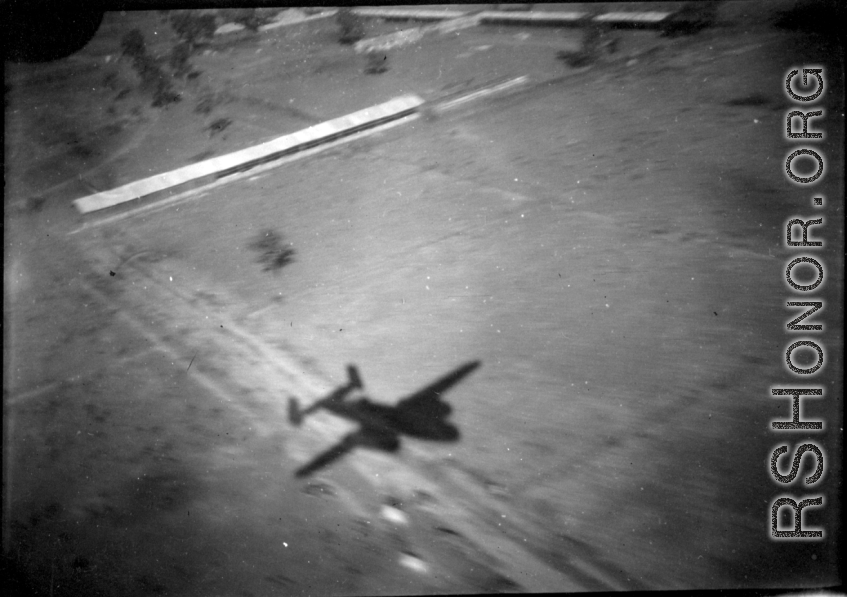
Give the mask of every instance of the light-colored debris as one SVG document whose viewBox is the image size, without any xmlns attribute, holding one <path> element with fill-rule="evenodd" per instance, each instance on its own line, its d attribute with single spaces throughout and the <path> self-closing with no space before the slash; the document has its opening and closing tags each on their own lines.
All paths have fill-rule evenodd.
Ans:
<svg viewBox="0 0 847 597">
<path fill-rule="evenodd" d="M 398 525 L 408 525 L 409 521 L 407 515 L 401 510 L 392 506 L 384 505 L 380 512 L 380 516 L 391 523 Z"/>
<path fill-rule="evenodd" d="M 220 26 L 215 30 L 214 35 L 220 35 L 238 32 L 244 30 L 246 26 L 236 23 L 231 22 Z"/>
<path fill-rule="evenodd" d="M 416 556 L 408 553 L 402 553 L 399 559 L 400 565 L 419 573 L 427 573 L 429 569 L 428 565 L 422 560 Z"/>
</svg>

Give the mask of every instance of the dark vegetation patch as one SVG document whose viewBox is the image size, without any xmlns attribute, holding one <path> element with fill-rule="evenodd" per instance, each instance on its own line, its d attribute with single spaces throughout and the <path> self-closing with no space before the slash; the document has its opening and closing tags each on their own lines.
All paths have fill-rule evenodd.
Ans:
<svg viewBox="0 0 847 597">
<path fill-rule="evenodd" d="M 385 72 L 389 69 L 387 62 L 387 55 L 383 52 L 367 52 L 367 65 L 365 69 L 365 74 L 381 74 Z"/>
<path fill-rule="evenodd" d="M 193 80 L 203 73 L 193 67 L 191 59 L 197 52 L 212 41 L 217 24 L 215 16 L 210 14 L 199 14 L 190 10 L 171 11 L 168 21 L 179 41 L 173 45 L 167 57 L 159 59 L 153 57 L 148 52 L 143 34 L 136 28 L 126 34 L 121 41 L 122 56 L 129 58 L 133 69 L 141 79 L 141 87 L 153 95 L 153 107 L 162 107 L 181 101 L 181 95 L 174 87 L 174 82 Z M 117 76 L 113 74 L 104 79 L 104 84 L 114 89 L 118 83 Z M 121 99 L 126 95 L 127 91 L 123 89 L 115 99 Z"/>
<path fill-rule="evenodd" d="M 233 22 L 242 25 L 248 30 L 252 32 L 257 32 L 260 26 L 265 24 L 270 20 L 265 16 L 254 8 L 235 9 L 231 15 L 228 14 Z"/>
<path fill-rule="evenodd" d="M 364 38 L 365 34 L 365 28 L 362 18 L 353 13 L 351 8 L 347 7 L 339 8 L 336 14 L 335 20 L 339 28 L 339 43 L 347 45 L 351 45 Z"/>
<path fill-rule="evenodd" d="M 209 132 L 210 138 L 222 132 L 232 124 L 232 120 L 224 117 L 225 118 L 219 118 L 213 121 L 207 128 Z"/>
<path fill-rule="evenodd" d="M 676 37 L 696 34 L 707 28 L 711 27 L 716 23 L 720 1 L 705 1 L 688 2 L 661 23 L 661 35 L 668 37 Z"/>
<path fill-rule="evenodd" d="M 201 94 L 195 106 L 194 111 L 196 113 L 206 115 L 210 114 L 215 108 L 226 101 L 226 96 L 222 93 L 218 93 L 208 90 Z"/>
<path fill-rule="evenodd" d="M 39 196 L 31 196 L 26 201 L 26 207 L 27 211 L 34 213 L 40 212 L 43 208 L 46 202 L 46 198 Z"/>
<path fill-rule="evenodd" d="M 618 42 L 618 37 L 608 25 L 593 20 L 592 14 L 582 22 L 583 32 L 580 49 L 573 51 L 559 51 L 556 56 L 573 68 L 588 66 L 597 62 L 603 58 L 605 54 L 611 54 L 617 52 Z"/>
<path fill-rule="evenodd" d="M 152 107 L 161 107 L 181 101 L 180 95 L 172 88 L 171 78 L 161 67 L 161 63 L 148 54 L 143 35 L 138 29 L 133 29 L 124 36 L 121 41 L 122 55 L 131 59 L 133 68 L 141 79 L 143 87 L 151 92 L 153 96 Z"/>
<path fill-rule="evenodd" d="M 182 78 L 188 77 L 189 74 L 194 72 L 189 62 L 191 54 L 191 47 L 189 43 L 183 41 L 176 44 L 172 50 L 169 59 L 169 65 L 173 71 L 174 76 Z"/>
<path fill-rule="evenodd" d="M 206 14 L 197 14 L 192 11 L 187 10 L 185 11 L 173 11 L 169 20 L 171 27 L 181 40 L 181 43 L 186 44 L 190 53 L 194 52 L 196 48 L 200 47 L 208 43 L 212 40 L 217 25 L 214 15 Z"/>
<path fill-rule="evenodd" d="M 258 236 L 249 246 L 253 250 L 259 254 L 257 261 L 263 265 L 263 271 L 275 271 L 280 269 L 291 263 L 296 252 L 289 244 L 285 244 L 282 235 L 271 229 L 264 229 Z"/>
<path fill-rule="evenodd" d="M 180 40 L 172 49 L 168 61 L 169 65 L 172 70 L 174 77 L 188 79 L 195 79 L 202 73 L 194 68 L 190 62 L 190 58 L 200 49 L 206 46 L 212 41 L 217 24 L 214 15 L 206 14 L 198 14 L 192 11 L 174 11 L 171 15 L 169 21 L 172 28 Z"/>
</svg>

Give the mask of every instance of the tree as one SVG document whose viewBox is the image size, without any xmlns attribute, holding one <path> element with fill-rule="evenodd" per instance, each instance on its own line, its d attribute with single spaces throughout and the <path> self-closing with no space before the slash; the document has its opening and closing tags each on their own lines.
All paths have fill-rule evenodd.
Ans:
<svg viewBox="0 0 847 597">
<path fill-rule="evenodd" d="M 159 63 L 151 56 L 147 52 L 143 34 L 136 28 L 124 35 L 121 41 L 122 54 L 131 58 L 133 67 L 141 79 L 143 86 L 153 90 L 153 107 L 160 107 L 181 101 L 180 95 L 172 89 L 169 76 L 161 69 Z"/>
<path fill-rule="evenodd" d="M 339 42 L 346 45 L 351 45 L 363 38 L 365 34 L 364 25 L 361 18 L 354 14 L 349 7 L 345 7 L 338 9 L 336 16 L 336 21 L 340 28 L 340 35 Z"/>
</svg>

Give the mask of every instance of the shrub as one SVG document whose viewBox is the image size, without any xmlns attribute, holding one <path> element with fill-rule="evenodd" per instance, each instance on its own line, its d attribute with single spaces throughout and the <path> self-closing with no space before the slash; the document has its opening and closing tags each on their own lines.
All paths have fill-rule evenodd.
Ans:
<svg viewBox="0 0 847 597">
<path fill-rule="evenodd" d="M 169 64 L 176 77 L 184 77 L 188 75 L 191 70 L 191 66 L 189 60 L 191 53 L 191 46 L 187 42 L 181 41 L 174 46 L 170 55 Z"/>
<path fill-rule="evenodd" d="M 205 44 L 213 37 L 216 26 L 216 21 L 214 15 L 204 14 L 199 15 L 191 11 L 177 11 L 170 15 L 169 23 L 180 40 L 172 49 L 169 60 L 169 64 L 175 76 L 183 78 L 194 79 L 201 73 L 193 69 L 189 59 L 196 52 L 197 48 Z"/>
<path fill-rule="evenodd" d="M 216 107 L 231 100 L 231 98 L 226 92 L 216 92 L 212 89 L 206 88 L 199 94 L 197 102 L 194 109 L 195 113 L 206 115 L 210 114 Z"/>
<path fill-rule="evenodd" d="M 228 118 L 219 118 L 214 121 L 207 127 L 209 131 L 210 136 L 213 136 L 223 131 L 232 124 L 232 120 Z"/>
<path fill-rule="evenodd" d="M 159 63 L 151 56 L 147 52 L 143 34 L 136 28 L 124 35 L 121 41 L 122 54 L 132 59 L 132 66 L 142 80 L 142 86 L 153 89 L 153 107 L 160 107 L 180 101 L 180 96 L 172 89 L 169 76 L 161 70 Z"/>
<path fill-rule="evenodd" d="M 122 53 L 127 56 L 134 59 L 146 56 L 146 46 L 143 35 L 138 29 L 133 29 L 122 37 L 121 44 Z"/>
<path fill-rule="evenodd" d="M 171 88 L 170 83 L 163 79 L 160 79 L 157 84 L 154 92 L 152 106 L 155 107 L 162 107 L 172 103 L 177 103 L 181 101 L 181 95 L 177 93 Z"/>
<path fill-rule="evenodd" d="M 681 9 L 663 22 L 661 31 L 663 36 L 674 37 L 688 35 L 694 35 L 716 23 L 720 1 L 713 1 L 688 2 L 681 7 Z"/>
<path fill-rule="evenodd" d="M 612 35 L 610 27 L 606 24 L 593 20 L 596 15 L 592 14 L 582 20 L 583 35 L 580 48 L 576 51 L 564 51 L 558 52 L 557 57 L 563 60 L 570 66 L 576 68 L 590 65 L 600 60 L 604 52 L 613 53 L 617 51 L 617 39 Z"/>
<path fill-rule="evenodd" d="M 257 238 L 249 245 L 251 249 L 259 253 L 258 262 L 263 264 L 263 271 L 272 271 L 281 269 L 293 261 L 293 257 L 297 251 L 283 243 L 283 236 L 271 229 L 266 229 L 261 231 Z"/>
<path fill-rule="evenodd" d="M 387 59 L 387 53 L 371 51 L 367 53 L 367 65 L 365 69 L 365 74 L 380 74 L 385 72 L 388 70 Z"/>
<path fill-rule="evenodd" d="M 339 8 L 336 14 L 336 22 L 339 26 L 340 30 L 339 42 L 343 44 L 353 44 L 363 38 L 365 34 L 363 22 L 361 18 L 354 14 L 349 7 Z"/>
<path fill-rule="evenodd" d="M 217 27 L 214 15 L 204 14 L 198 15 L 191 11 L 178 11 L 171 15 L 170 20 L 171 26 L 180 39 L 188 45 L 189 53 L 193 53 L 196 48 L 212 38 Z"/>
<path fill-rule="evenodd" d="M 255 9 L 237 9 L 232 17 L 233 22 L 243 25 L 247 29 L 252 32 L 257 32 L 259 27 L 266 21 L 258 15 Z"/>
</svg>

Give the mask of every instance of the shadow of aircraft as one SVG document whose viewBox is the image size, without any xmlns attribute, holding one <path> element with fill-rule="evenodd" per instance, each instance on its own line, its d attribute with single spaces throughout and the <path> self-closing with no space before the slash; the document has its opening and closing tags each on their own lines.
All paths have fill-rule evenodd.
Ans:
<svg viewBox="0 0 847 597">
<path fill-rule="evenodd" d="M 289 398 L 288 413 L 290 422 L 297 427 L 308 414 L 323 409 L 360 424 L 360 429 L 344 437 L 338 444 L 317 456 L 313 460 L 296 471 L 296 477 L 305 477 L 330 464 L 355 448 L 362 447 L 391 452 L 399 451 L 401 435 L 433 441 L 457 441 L 460 436 L 458 428 L 446 420 L 453 408 L 441 399 L 441 395 L 481 365 L 478 360 L 465 364 L 429 385 L 400 400 L 395 407 L 371 402 L 366 396 L 354 401 L 345 401 L 348 394 L 363 387 L 358 371 L 354 365 L 347 366 L 349 382 L 303 411 L 296 398 Z"/>
</svg>

